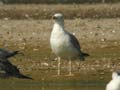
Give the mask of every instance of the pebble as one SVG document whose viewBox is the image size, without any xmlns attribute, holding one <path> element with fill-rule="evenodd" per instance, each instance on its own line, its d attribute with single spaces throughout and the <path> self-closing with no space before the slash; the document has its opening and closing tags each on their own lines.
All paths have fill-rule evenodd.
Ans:
<svg viewBox="0 0 120 90">
<path fill-rule="evenodd" d="M 29 15 L 27 14 L 24 15 L 26 16 L 24 17 L 29 18 Z"/>
<path fill-rule="evenodd" d="M 37 34 L 34 32 L 32 32 L 32 35 L 35 36 Z"/>
<path fill-rule="evenodd" d="M 34 48 L 33 47 L 33 51 L 38 51 L 40 49 Z"/>
<path fill-rule="evenodd" d="M 116 31 L 114 30 L 112 30 L 112 33 L 116 33 Z"/>
<path fill-rule="evenodd" d="M 73 33 L 74 36 L 77 34 Z"/>
<path fill-rule="evenodd" d="M 93 32 L 90 32 L 90 34 L 93 34 Z"/>
<path fill-rule="evenodd" d="M 42 65 L 40 66 L 44 66 L 48 67 L 50 65 L 48 63 L 44 62 L 40 64 Z"/>
<path fill-rule="evenodd" d="M 100 40 L 103 42 L 106 40 L 103 38 Z"/>
<path fill-rule="evenodd" d="M 19 49 L 23 49 L 22 50 L 26 48 L 24 46 L 20 46 L 22 47 L 19 47 Z"/>
<path fill-rule="evenodd" d="M 8 21 L 10 19 L 6 17 L 6 18 L 3 19 L 6 21 Z"/>
<path fill-rule="evenodd" d="M 106 34 L 102 33 L 102 37 L 103 36 Z"/>
</svg>

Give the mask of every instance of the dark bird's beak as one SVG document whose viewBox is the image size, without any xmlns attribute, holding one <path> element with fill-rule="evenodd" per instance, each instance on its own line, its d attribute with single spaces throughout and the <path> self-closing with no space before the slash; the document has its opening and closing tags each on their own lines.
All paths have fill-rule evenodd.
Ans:
<svg viewBox="0 0 120 90">
<path fill-rule="evenodd" d="M 19 54 L 23 56 L 24 56 L 24 53 L 20 52 L 17 52 L 17 54 Z"/>
</svg>

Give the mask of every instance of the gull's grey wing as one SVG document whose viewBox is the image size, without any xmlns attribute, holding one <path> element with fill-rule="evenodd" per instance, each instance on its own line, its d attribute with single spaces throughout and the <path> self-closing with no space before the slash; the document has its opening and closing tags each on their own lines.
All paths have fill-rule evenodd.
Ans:
<svg viewBox="0 0 120 90">
<path fill-rule="evenodd" d="M 73 35 L 69 33 L 70 39 L 71 42 L 74 47 L 79 51 L 79 55 L 81 60 L 85 60 L 85 57 L 89 56 L 89 54 L 82 52 L 81 49 L 80 45 L 76 37 Z"/>
<path fill-rule="evenodd" d="M 80 51 L 81 48 L 79 43 L 77 39 L 74 35 L 69 33 L 70 39 L 71 42 L 76 49 Z"/>
</svg>

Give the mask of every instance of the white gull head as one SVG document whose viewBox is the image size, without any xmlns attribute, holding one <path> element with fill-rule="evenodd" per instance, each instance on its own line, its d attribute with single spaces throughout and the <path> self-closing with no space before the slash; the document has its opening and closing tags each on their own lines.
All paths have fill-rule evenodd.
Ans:
<svg viewBox="0 0 120 90">
<path fill-rule="evenodd" d="M 54 14 L 53 18 L 55 21 L 55 23 L 57 23 L 61 25 L 64 25 L 64 18 L 62 14 L 61 13 L 57 13 L 55 14 Z"/>
<path fill-rule="evenodd" d="M 107 90 L 120 90 L 120 73 L 116 72 L 113 72 L 112 75 L 112 80 L 107 84 L 106 89 Z"/>
</svg>

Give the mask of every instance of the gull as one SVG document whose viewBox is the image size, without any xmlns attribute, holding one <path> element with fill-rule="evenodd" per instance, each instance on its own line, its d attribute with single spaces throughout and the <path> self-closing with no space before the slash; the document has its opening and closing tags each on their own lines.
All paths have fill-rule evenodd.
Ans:
<svg viewBox="0 0 120 90">
<path fill-rule="evenodd" d="M 120 90 L 120 73 L 118 72 L 113 72 L 112 75 L 112 79 L 106 86 L 106 90 Z"/>
<path fill-rule="evenodd" d="M 86 56 L 89 56 L 89 54 L 85 53 L 82 52 L 81 49 L 80 45 L 76 37 L 75 36 L 64 29 L 64 18 L 62 14 L 61 13 L 57 13 L 53 16 L 54 22 L 54 23 L 50 38 L 50 42 L 51 48 L 53 52 L 54 53 L 55 53 L 58 58 L 58 68 L 57 75 L 60 75 L 60 62 L 61 58 L 69 60 L 69 74 L 67 74 L 71 76 L 72 75 L 71 60 L 79 58 L 80 60 L 84 61 Z"/>
</svg>

